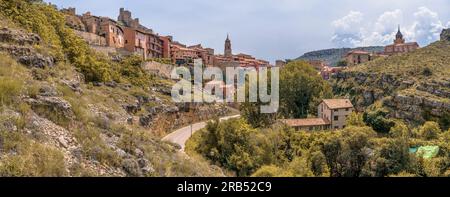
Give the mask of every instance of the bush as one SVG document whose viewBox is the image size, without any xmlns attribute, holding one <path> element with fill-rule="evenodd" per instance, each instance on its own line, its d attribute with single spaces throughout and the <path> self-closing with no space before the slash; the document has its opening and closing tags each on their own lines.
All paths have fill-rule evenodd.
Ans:
<svg viewBox="0 0 450 197">
<path fill-rule="evenodd" d="M 23 86 L 23 84 L 20 80 L 14 79 L 7 77 L 0 77 L 0 106 L 7 105 L 11 105 L 17 98 L 20 94 Z"/>
<path fill-rule="evenodd" d="M 250 176 L 255 177 L 281 177 L 285 172 L 286 171 L 274 165 L 269 165 L 271 166 L 263 166 Z"/>
<path fill-rule="evenodd" d="M 423 126 L 419 128 L 419 135 L 425 140 L 430 140 L 437 139 L 440 133 L 442 132 L 439 127 L 439 124 L 435 122 L 427 121 Z"/>
<path fill-rule="evenodd" d="M 91 126 L 87 126 L 84 130 L 78 130 L 75 134 L 77 141 L 81 144 L 82 148 L 82 153 L 85 158 L 89 160 L 95 160 L 101 163 L 114 166 L 118 166 L 121 164 L 121 160 L 118 156 L 116 152 L 109 148 L 100 136 L 100 132 Z"/>
<path fill-rule="evenodd" d="M 370 126 L 376 131 L 380 133 L 388 133 L 395 124 L 392 120 L 385 118 L 387 116 L 388 112 L 388 111 L 382 108 L 379 108 L 373 111 L 366 111 L 363 115 L 363 119 L 366 124 Z"/>
<path fill-rule="evenodd" d="M 0 150 L 5 153 L 15 152 L 15 154 L 6 154 L 0 161 L 0 176 L 15 176 L 13 177 L 22 176 L 65 176 L 67 173 L 65 166 L 63 153 L 55 149 L 30 140 L 21 133 L 1 132 L 0 135 Z"/>
<path fill-rule="evenodd" d="M 212 122 L 208 122 L 206 129 L 202 136 L 203 142 L 197 147 L 197 151 L 206 157 L 236 172 L 238 176 L 248 176 L 261 165 L 261 160 L 262 152 L 261 148 L 257 146 L 256 142 L 252 139 L 255 139 L 256 130 L 252 129 L 243 119 L 231 119 L 218 124 L 218 120 Z"/>
</svg>

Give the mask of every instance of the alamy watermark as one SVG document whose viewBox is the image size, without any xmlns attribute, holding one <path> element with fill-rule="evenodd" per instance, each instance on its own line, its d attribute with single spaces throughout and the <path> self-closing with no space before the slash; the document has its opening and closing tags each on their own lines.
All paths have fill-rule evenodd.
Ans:
<svg viewBox="0 0 450 197">
<path fill-rule="evenodd" d="M 260 113 L 277 113 L 279 106 L 279 67 L 260 67 L 258 70 L 253 67 L 227 67 L 225 70 L 225 77 L 222 69 L 215 67 L 209 67 L 203 68 L 203 64 L 201 59 L 195 59 L 193 69 L 193 78 L 192 80 L 191 70 L 187 67 L 177 67 L 172 70 L 171 75 L 171 79 L 179 80 L 172 88 L 171 94 L 173 102 L 182 103 L 203 103 L 225 102 L 229 103 L 238 102 L 238 103 L 248 102 L 259 102 L 263 103 L 260 107 Z M 270 72 L 270 78 L 267 76 Z M 248 86 L 248 95 L 246 90 Z M 270 90 L 268 86 L 270 82 Z M 205 80 L 209 82 L 204 83 Z"/>
</svg>

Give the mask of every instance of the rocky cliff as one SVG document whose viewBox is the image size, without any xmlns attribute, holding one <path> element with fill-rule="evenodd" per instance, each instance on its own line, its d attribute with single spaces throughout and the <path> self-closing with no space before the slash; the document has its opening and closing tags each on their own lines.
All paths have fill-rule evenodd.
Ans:
<svg viewBox="0 0 450 197">
<path fill-rule="evenodd" d="M 379 101 L 382 102 L 384 107 L 390 109 L 389 117 L 403 119 L 411 123 L 422 123 L 427 120 L 447 121 L 450 117 L 450 43 L 446 41 L 438 41 L 416 51 L 407 54 L 397 55 L 385 58 L 378 59 L 359 66 L 353 67 L 345 71 L 334 76 L 332 82 L 335 94 L 342 96 L 347 96 L 351 98 L 359 111 L 363 111 L 367 107 Z"/>
</svg>

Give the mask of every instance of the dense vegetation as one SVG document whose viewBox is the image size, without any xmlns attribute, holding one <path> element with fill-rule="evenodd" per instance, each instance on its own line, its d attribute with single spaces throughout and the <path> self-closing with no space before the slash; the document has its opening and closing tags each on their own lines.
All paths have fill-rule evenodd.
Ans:
<svg viewBox="0 0 450 197">
<path fill-rule="evenodd" d="M 303 61 L 290 61 L 280 72 L 280 85 L 279 89 L 280 101 L 280 106 L 277 114 L 264 114 L 259 112 L 260 106 L 265 103 L 260 102 L 254 103 L 245 102 L 241 107 L 241 115 L 254 127 L 267 127 L 274 123 L 277 118 L 304 118 L 310 115 L 317 115 L 317 105 L 320 103 L 321 99 L 330 98 L 332 97 L 332 93 L 330 85 L 322 79 L 320 75 L 317 75 L 317 71 L 310 65 Z"/>
<path fill-rule="evenodd" d="M 198 153 L 217 164 L 235 172 L 237 176 L 298 176 L 302 177 L 311 176 L 352 177 L 367 176 L 450 176 L 450 145 L 449 141 L 450 131 L 442 131 L 436 123 L 430 121 L 416 129 L 411 129 L 401 122 L 396 122 L 395 126 L 390 130 L 389 135 L 379 135 L 370 127 L 366 127 L 361 116 L 353 113 L 348 122 L 349 126 L 342 130 L 326 132 L 296 132 L 289 128 L 280 125 L 267 129 L 254 129 L 242 119 L 230 120 L 222 123 L 210 122 L 206 129 L 194 134 L 193 138 L 188 143 L 187 152 L 194 155 Z M 430 159 L 423 159 L 420 155 L 409 152 L 409 148 L 424 145 L 435 145 L 440 147 L 440 151 L 437 157 Z"/>
</svg>

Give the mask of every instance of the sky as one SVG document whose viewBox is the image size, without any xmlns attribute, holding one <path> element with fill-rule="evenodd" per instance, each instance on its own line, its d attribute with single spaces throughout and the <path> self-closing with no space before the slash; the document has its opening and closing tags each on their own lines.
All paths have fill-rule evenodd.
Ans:
<svg viewBox="0 0 450 197">
<path fill-rule="evenodd" d="M 442 29 L 450 26 L 450 0 L 298 0 L 44 0 L 55 4 L 60 8 L 75 7 L 78 15 L 90 11 L 93 15 L 104 16 L 117 19 L 119 8 L 123 7 L 132 12 L 134 18 L 139 18 L 142 24 L 152 29 L 161 35 L 172 35 L 176 41 L 189 45 L 199 44 L 215 49 L 217 53 L 223 54 L 225 36 L 229 33 L 232 43 L 233 53 L 244 53 L 273 62 L 278 59 L 293 59 L 309 51 L 332 48 L 380 45 L 392 43 L 399 24 L 407 41 L 417 41 L 419 45 L 424 46 L 439 39 L 439 35 Z"/>
</svg>

